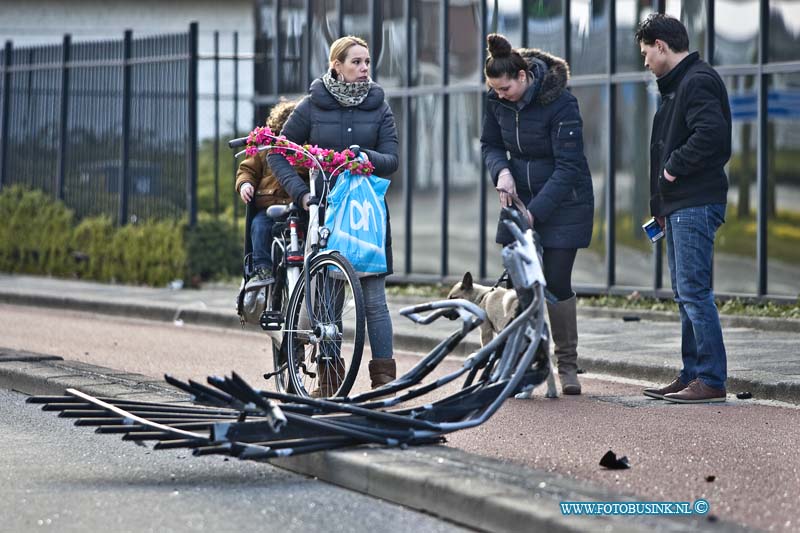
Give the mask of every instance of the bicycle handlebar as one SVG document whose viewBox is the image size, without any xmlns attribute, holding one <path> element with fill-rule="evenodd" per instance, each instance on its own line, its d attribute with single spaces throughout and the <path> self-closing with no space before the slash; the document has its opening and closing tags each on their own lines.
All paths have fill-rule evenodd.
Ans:
<svg viewBox="0 0 800 533">
<path fill-rule="evenodd" d="M 228 144 L 229 148 L 233 149 L 242 147 L 246 145 L 247 143 L 248 137 L 241 137 L 243 138 L 239 138 L 233 139 L 228 141 Z"/>
<path fill-rule="evenodd" d="M 250 137 L 242 137 L 229 140 L 228 143 L 229 148 L 234 149 L 243 147 L 247 145 L 248 139 Z M 360 145 L 354 144 L 348 147 L 348 148 L 353 154 L 356 159 L 361 155 Z M 314 159 L 303 147 L 295 144 L 296 148 L 287 148 L 297 153 L 302 153 L 310 158 Z M 259 151 L 263 151 L 271 148 L 268 145 L 259 147 Z M 344 163 L 336 168 L 331 174 L 337 173 L 336 172 L 347 163 Z M 322 169 L 317 161 L 315 160 L 320 171 Z M 278 137 L 272 136 L 273 140 Z M 241 151 L 237 156 L 241 155 Z"/>
</svg>

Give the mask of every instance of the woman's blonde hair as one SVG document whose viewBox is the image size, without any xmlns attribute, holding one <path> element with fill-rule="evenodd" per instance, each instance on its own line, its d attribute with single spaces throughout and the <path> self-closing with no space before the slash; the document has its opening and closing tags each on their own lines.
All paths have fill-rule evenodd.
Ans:
<svg viewBox="0 0 800 533">
<path fill-rule="evenodd" d="M 369 50 L 369 46 L 365 40 L 359 37 L 348 35 L 335 40 L 331 45 L 329 55 L 329 68 L 333 69 L 334 62 L 338 60 L 341 64 L 345 61 L 349 49 L 354 46 L 361 46 Z"/>
</svg>

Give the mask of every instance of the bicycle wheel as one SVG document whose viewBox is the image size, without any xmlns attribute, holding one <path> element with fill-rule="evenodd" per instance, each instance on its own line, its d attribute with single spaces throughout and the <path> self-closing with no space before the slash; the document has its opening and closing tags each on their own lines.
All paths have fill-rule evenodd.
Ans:
<svg viewBox="0 0 800 533">
<path fill-rule="evenodd" d="M 289 392 L 293 392 L 288 374 L 288 354 L 287 335 L 283 334 L 280 342 L 272 336 L 269 337 L 270 340 L 273 359 L 273 369 L 275 373 L 275 386 L 277 391 L 282 393 Z M 273 287 L 272 304 L 271 309 L 281 311 L 282 316 L 286 317 L 286 311 L 288 307 L 289 297 L 285 268 L 280 266 L 275 273 L 275 286 Z"/>
<path fill-rule="evenodd" d="M 336 397 L 346 396 L 355 382 L 362 356 L 364 340 L 365 314 L 362 290 L 358 278 L 349 262 L 336 251 L 313 258 L 309 266 L 310 283 L 306 286 L 303 275 L 292 294 L 287 311 L 285 328 L 288 348 L 289 378 L 296 394 L 307 396 Z M 310 293 L 312 316 L 308 316 L 306 301 Z"/>
</svg>

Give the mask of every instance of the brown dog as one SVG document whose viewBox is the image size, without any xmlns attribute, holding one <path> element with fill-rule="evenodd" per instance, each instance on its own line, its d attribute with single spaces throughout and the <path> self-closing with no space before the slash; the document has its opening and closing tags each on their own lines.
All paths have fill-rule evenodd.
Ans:
<svg viewBox="0 0 800 533">
<path fill-rule="evenodd" d="M 471 273 L 466 272 L 461 282 L 457 282 L 448 294 L 448 299 L 464 299 L 476 304 L 486 312 L 487 318 L 480 326 L 480 340 L 482 348 L 488 343 L 516 317 L 518 302 L 516 292 L 512 289 L 507 289 L 499 287 L 490 287 L 474 283 Z M 549 348 L 547 348 L 550 371 L 547 381 L 547 388 L 546 397 L 553 398 L 558 397 L 554 376 L 552 359 L 549 355 Z M 518 399 L 531 398 L 532 386 L 515 395 Z"/>
</svg>

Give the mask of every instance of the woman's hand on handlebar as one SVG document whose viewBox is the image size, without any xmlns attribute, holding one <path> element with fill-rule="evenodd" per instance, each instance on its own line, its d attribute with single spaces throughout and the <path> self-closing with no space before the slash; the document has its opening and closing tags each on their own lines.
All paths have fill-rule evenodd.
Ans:
<svg viewBox="0 0 800 533">
<path fill-rule="evenodd" d="M 506 168 L 501 170 L 498 176 L 498 181 L 496 187 L 498 191 L 500 200 L 500 207 L 510 207 L 512 204 L 512 195 L 516 195 L 516 185 L 513 176 L 509 170 Z"/>
<path fill-rule="evenodd" d="M 308 211 L 309 207 L 309 200 L 311 197 L 311 193 L 307 193 L 302 197 L 301 201 L 301 205 L 304 210 Z"/>
<path fill-rule="evenodd" d="M 249 183 L 245 183 L 240 186 L 239 193 L 242 200 L 245 204 L 249 203 L 253 197 L 255 189 L 253 185 Z"/>
</svg>

